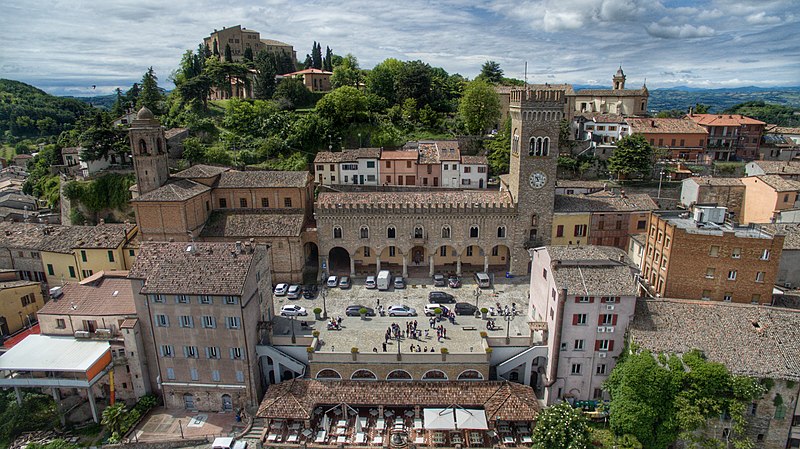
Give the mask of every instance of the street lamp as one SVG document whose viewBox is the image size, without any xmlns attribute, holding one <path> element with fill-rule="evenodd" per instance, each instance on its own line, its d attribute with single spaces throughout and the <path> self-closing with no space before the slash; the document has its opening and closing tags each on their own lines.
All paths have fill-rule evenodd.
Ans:
<svg viewBox="0 0 800 449">
<path fill-rule="evenodd" d="M 291 328 L 292 334 L 292 339 L 291 337 L 292 344 L 295 344 L 296 342 L 295 328 L 295 324 L 297 317 L 296 315 L 289 316 Z"/>
<path fill-rule="evenodd" d="M 400 358 L 401 354 L 400 350 L 401 338 L 399 331 L 396 337 L 397 349 L 398 360 Z"/>
<path fill-rule="evenodd" d="M 659 183 L 658 188 L 657 199 L 661 200 L 660 199 L 663 175 L 665 174 L 664 170 L 661 170 L 659 174 Z"/>
<path fill-rule="evenodd" d="M 514 320 L 515 316 L 513 313 L 506 313 L 503 318 L 506 322 L 506 344 L 509 344 L 510 340 L 510 323 Z"/>
<path fill-rule="evenodd" d="M 321 291 L 321 295 L 323 300 L 323 319 L 327 319 L 326 297 L 327 295 L 327 285 L 323 283 Z"/>
<path fill-rule="evenodd" d="M 481 291 L 479 287 L 477 285 L 474 292 L 475 300 L 475 304 L 476 310 L 478 307 L 478 301 L 480 294 L 481 296 Z"/>
</svg>

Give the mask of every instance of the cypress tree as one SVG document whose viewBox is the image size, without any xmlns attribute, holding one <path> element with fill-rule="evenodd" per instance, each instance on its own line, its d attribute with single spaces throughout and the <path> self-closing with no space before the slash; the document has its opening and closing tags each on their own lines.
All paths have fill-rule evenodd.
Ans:
<svg viewBox="0 0 800 449">
<path fill-rule="evenodd" d="M 226 43 L 226 45 L 224 51 L 224 58 L 225 62 L 233 62 L 232 55 L 232 51 L 229 44 Z"/>
<path fill-rule="evenodd" d="M 162 101 L 162 93 L 158 87 L 157 80 L 154 70 L 151 66 L 142 78 L 142 87 L 138 97 L 137 109 L 142 107 L 146 107 L 151 110 L 154 114 L 160 114 L 160 105 Z"/>
<path fill-rule="evenodd" d="M 253 52 L 251 47 L 247 47 L 244 52 L 244 54 L 243 56 L 246 61 L 253 61 Z"/>
<path fill-rule="evenodd" d="M 312 59 L 310 54 L 307 54 L 305 60 L 303 64 L 305 69 L 311 68 L 312 66 Z"/>
<path fill-rule="evenodd" d="M 318 69 L 322 69 L 322 64 L 321 45 L 315 41 L 313 45 L 312 52 L 312 62 L 313 68 Z"/>
</svg>

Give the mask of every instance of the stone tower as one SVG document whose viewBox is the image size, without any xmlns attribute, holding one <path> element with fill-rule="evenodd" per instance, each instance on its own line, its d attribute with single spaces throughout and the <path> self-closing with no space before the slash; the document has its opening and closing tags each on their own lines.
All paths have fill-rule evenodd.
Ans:
<svg viewBox="0 0 800 449">
<path fill-rule="evenodd" d="M 526 248 L 544 245 L 550 242 L 555 193 L 560 124 L 565 115 L 566 97 L 563 87 L 542 85 L 520 90 L 512 90 L 510 94 L 510 108 L 512 135 L 510 163 L 509 189 L 513 200 L 518 206 L 518 222 L 515 228 L 515 242 L 525 242 L 524 246 L 519 244 L 512 250 L 512 270 L 516 273 L 524 272 L 530 259 Z"/>
<path fill-rule="evenodd" d="M 621 67 L 621 65 L 612 79 L 613 83 L 613 90 L 623 90 L 625 87 L 625 83 L 626 77 Z"/>
<path fill-rule="evenodd" d="M 129 135 L 137 183 L 138 195 L 143 195 L 162 186 L 169 179 L 168 160 L 168 154 L 163 129 L 150 110 L 144 107 L 137 113 L 136 119 L 132 123 L 129 131 Z"/>
</svg>

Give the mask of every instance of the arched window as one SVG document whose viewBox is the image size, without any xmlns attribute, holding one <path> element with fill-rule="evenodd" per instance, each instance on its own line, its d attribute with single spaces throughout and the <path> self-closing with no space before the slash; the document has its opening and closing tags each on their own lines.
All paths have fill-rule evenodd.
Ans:
<svg viewBox="0 0 800 449">
<path fill-rule="evenodd" d="M 475 370 L 466 370 L 458 375 L 457 380 L 483 380 L 484 376 L 479 371 Z"/>
<path fill-rule="evenodd" d="M 335 370 L 331 369 L 322 369 L 317 373 L 316 378 L 317 379 L 340 379 L 342 378 L 340 374 Z"/>
<path fill-rule="evenodd" d="M 506 236 L 506 227 L 504 226 L 499 226 L 497 229 L 497 237 L 500 238 L 505 238 Z"/>
<path fill-rule="evenodd" d="M 393 226 L 391 226 L 387 228 L 387 238 L 392 239 L 396 238 L 396 228 Z"/>
<path fill-rule="evenodd" d="M 363 225 L 360 229 L 360 238 L 363 239 L 368 239 L 369 237 L 369 231 L 368 227 L 364 226 Z"/>
<path fill-rule="evenodd" d="M 140 154 L 146 154 L 147 152 L 147 147 L 146 143 L 144 139 L 140 139 L 138 143 L 139 149 Z"/>
<path fill-rule="evenodd" d="M 549 137 L 544 137 L 542 140 L 542 145 L 541 150 L 539 155 L 542 156 L 547 156 L 549 153 L 549 141 L 550 141 Z"/>
<path fill-rule="evenodd" d="M 422 239 L 424 235 L 424 231 L 422 226 L 416 226 L 414 229 L 414 238 L 417 239 Z"/>
<path fill-rule="evenodd" d="M 451 236 L 451 228 L 447 225 L 446 225 L 442 227 L 441 235 L 443 239 L 449 239 Z"/>
<path fill-rule="evenodd" d="M 531 156 L 535 155 L 538 143 L 537 138 L 533 137 L 530 139 L 529 146 L 529 156 Z"/>
<path fill-rule="evenodd" d="M 385 380 L 412 380 L 413 378 L 409 372 L 401 369 L 391 371 L 387 376 Z"/>
<path fill-rule="evenodd" d="M 469 234 L 470 238 L 478 238 L 479 236 L 479 227 L 477 226 L 471 226 L 470 229 Z"/>
<path fill-rule="evenodd" d="M 161 138 L 157 138 L 156 142 L 157 146 L 157 150 L 158 154 L 164 154 L 163 142 Z"/>
<path fill-rule="evenodd" d="M 360 369 L 352 373 L 351 378 L 353 380 L 365 380 L 363 379 L 372 380 L 377 380 L 377 377 L 372 371 L 364 369 Z"/>
<path fill-rule="evenodd" d="M 342 237 L 342 228 L 338 226 L 335 226 L 333 229 L 333 238 L 336 239 L 341 239 Z"/>
<path fill-rule="evenodd" d="M 446 380 L 448 379 L 447 374 L 440 370 L 431 370 L 429 371 L 428 371 L 423 375 L 421 379 L 424 380 Z"/>
<path fill-rule="evenodd" d="M 531 217 L 531 226 L 534 227 L 538 226 L 538 218 L 537 214 L 532 214 Z"/>
</svg>

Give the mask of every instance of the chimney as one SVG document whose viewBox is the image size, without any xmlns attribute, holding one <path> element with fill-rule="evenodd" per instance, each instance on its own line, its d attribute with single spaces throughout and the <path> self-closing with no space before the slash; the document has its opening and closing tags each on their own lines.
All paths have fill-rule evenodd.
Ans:
<svg viewBox="0 0 800 449">
<path fill-rule="evenodd" d="M 236 241 L 235 243 L 236 253 L 241 253 L 243 252 L 242 243 L 241 241 Z"/>
<path fill-rule="evenodd" d="M 651 120 L 651 127 L 655 128 L 656 126 L 656 124 L 654 120 Z"/>
<path fill-rule="evenodd" d="M 100 220 L 99 218 L 99 223 L 97 224 L 101 225 L 105 224 L 105 222 L 103 218 L 101 218 Z"/>
</svg>

